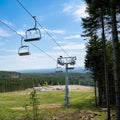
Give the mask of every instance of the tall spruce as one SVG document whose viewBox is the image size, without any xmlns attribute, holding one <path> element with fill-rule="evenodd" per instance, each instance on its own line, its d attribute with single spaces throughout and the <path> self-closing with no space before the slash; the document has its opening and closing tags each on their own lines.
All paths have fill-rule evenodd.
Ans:
<svg viewBox="0 0 120 120">
<path fill-rule="evenodd" d="M 98 86 L 98 105 L 101 106 L 102 106 L 103 102 L 105 98 L 105 96 L 103 99 L 105 89 L 104 88 L 103 73 L 104 75 L 103 70 L 103 59 L 102 44 L 100 39 L 97 39 L 99 38 L 95 35 L 93 36 L 91 36 L 91 38 L 88 43 L 86 47 L 87 50 L 86 51 L 87 53 L 85 59 L 85 67 L 91 71 L 93 75 L 95 85 L 95 89 L 96 87 L 96 82 Z M 96 98 L 96 88 L 95 90 L 95 100 L 97 100 Z"/>
<path fill-rule="evenodd" d="M 99 25 L 99 19 L 100 20 L 102 24 L 101 24 L 103 28 L 102 29 L 102 40 L 105 40 L 105 32 L 103 36 L 103 30 L 107 29 L 105 27 L 107 24 L 108 26 L 107 32 L 108 31 L 109 31 L 108 38 L 109 39 L 111 35 L 112 37 L 113 51 L 113 55 L 114 73 L 114 80 L 115 86 L 116 104 L 116 119 L 119 120 L 120 120 L 120 79 L 119 73 L 120 69 L 120 60 L 119 62 L 120 57 L 119 52 L 120 54 L 120 49 L 118 37 L 118 31 L 119 29 L 118 24 L 120 23 L 119 19 L 120 7 L 120 0 L 89 0 L 85 0 L 85 1 L 87 4 L 87 8 L 89 15 L 89 17 L 97 18 L 97 21 L 98 23 L 94 24 L 94 22 L 90 24 L 85 24 L 88 22 L 88 18 L 83 19 L 83 27 L 84 27 L 86 31 L 85 32 L 93 33 L 97 33 L 98 29 L 95 29 L 100 27 L 100 26 L 95 27 L 93 26 Z M 109 65 L 105 61 L 106 65 L 103 67 L 111 66 L 111 64 Z M 99 10 L 101 10 L 102 14 L 99 14 Z M 110 82 L 109 84 L 113 83 L 110 80 Z M 108 120 L 110 119 L 108 115 Z M 105 54 L 104 52 L 104 56 L 105 58 Z M 110 71 L 112 70 L 108 70 L 106 71 Z M 94 18 L 93 21 L 95 20 Z M 91 30 L 89 29 L 92 28 Z M 106 48 L 106 43 L 105 46 Z M 108 79 L 111 80 L 110 78 Z M 109 93 L 109 88 L 108 91 Z M 89 25 L 91 26 L 88 26 Z M 95 30 L 97 31 L 94 31 Z"/>
<path fill-rule="evenodd" d="M 120 71 L 119 73 L 120 67 L 120 62 L 119 57 L 120 59 L 119 55 L 120 57 L 119 52 L 120 54 L 119 44 L 118 35 L 117 20 L 117 12 L 115 11 L 120 10 L 120 1 L 116 0 L 110 0 L 110 12 L 111 16 L 112 30 L 112 35 L 113 51 L 113 56 L 114 62 L 113 60 L 114 66 L 114 77 L 115 85 L 116 101 L 116 120 L 120 120 L 120 74 L 119 76 Z"/>
<path fill-rule="evenodd" d="M 90 1 L 86 0 L 86 1 L 88 5 L 87 10 L 89 14 L 89 15 L 92 20 L 91 23 L 86 21 L 88 18 L 83 19 L 83 27 L 87 30 L 84 32 L 89 32 L 90 35 L 92 33 L 93 34 L 98 32 L 99 28 L 101 28 L 101 36 L 102 40 L 101 38 L 103 45 L 102 43 L 103 53 L 104 60 L 103 58 L 104 64 L 103 68 L 104 70 L 104 80 L 106 84 L 106 94 L 107 102 L 107 106 L 109 106 L 109 102 L 108 91 L 108 76 L 107 67 L 106 52 L 106 47 L 105 43 L 106 45 L 105 30 L 104 20 L 104 16 L 106 13 L 106 9 L 104 9 L 104 3 L 105 5 L 107 1 L 104 1 L 100 2 L 102 1 L 92 0 Z M 92 19 L 93 17 L 95 19 Z M 89 23 L 90 23 L 91 24 L 87 24 Z M 109 107 L 108 108 L 109 110 Z"/>
</svg>

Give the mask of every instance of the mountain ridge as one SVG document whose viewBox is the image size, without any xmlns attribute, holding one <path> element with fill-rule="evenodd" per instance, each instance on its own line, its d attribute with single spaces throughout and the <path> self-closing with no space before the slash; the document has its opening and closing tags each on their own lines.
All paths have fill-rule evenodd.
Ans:
<svg viewBox="0 0 120 120">
<path fill-rule="evenodd" d="M 44 69 L 29 69 L 23 70 L 19 70 L 16 72 L 25 73 L 52 73 L 56 72 L 56 69 L 54 68 L 48 68 Z M 85 73 L 86 72 L 84 67 L 78 67 L 71 70 L 67 70 L 70 72 L 77 73 Z M 64 73 L 65 71 L 65 69 L 61 68 Z"/>
</svg>

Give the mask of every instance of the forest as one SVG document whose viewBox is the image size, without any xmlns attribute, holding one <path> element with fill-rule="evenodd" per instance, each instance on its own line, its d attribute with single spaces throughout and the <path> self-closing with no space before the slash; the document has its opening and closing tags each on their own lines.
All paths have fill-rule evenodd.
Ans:
<svg viewBox="0 0 120 120">
<path fill-rule="evenodd" d="M 98 101 L 96 97 L 96 106 L 100 106 L 102 107 L 106 105 L 108 113 L 108 120 L 110 120 L 110 109 L 112 105 L 115 106 L 116 110 L 116 120 L 120 120 L 120 53 L 120 33 L 120 0 L 84 0 L 87 5 L 87 7 L 86 12 L 89 13 L 87 17 L 82 19 L 83 33 L 82 37 L 83 37 L 88 40 L 86 47 L 86 52 L 87 52 L 85 60 L 85 67 L 91 71 L 93 76 L 93 78 L 95 85 L 95 89 L 96 89 L 96 85 L 98 88 Z M 96 90 L 95 91 L 95 95 L 96 94 Z"/>
<path fill-rule="evenodd" d="M 48 73 L 44 74 L 38 73 L 21 73 L 13 72 L 1 71 L 0 74 L 0 92 L 4 92 L 17 91 L 24 90 L 30 88 L 41 86 L 58 85 L 64 85 L 65 83 L 65 75 L 64 71 L 63 73 Z M 94 86 L 92 85 L 94 84 L 92 79 L 91 76 L 90 78 L 91 74 L 85 73 L 69 73 L 69 84 L 77 85 Z"/>
</svg>

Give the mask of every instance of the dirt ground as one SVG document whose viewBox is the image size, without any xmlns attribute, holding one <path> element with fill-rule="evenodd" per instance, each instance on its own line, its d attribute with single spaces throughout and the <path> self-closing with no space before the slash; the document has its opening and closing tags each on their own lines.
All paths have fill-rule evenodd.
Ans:
<svg viewBox="0 0 120 120">
<path fill-rule="evenodd" d="M 59 114 L 56 116 L 52 114 L 51 114 L 44 118 L 44 120 L 95 120 L 96 113 L 95 113 L 91 111 L 86 111 L 74 110 L 70 110 L 68 111 L 64 111 Z M 50 104 L 46 105 L 48 104 L 44 105 L 46 104 L 42 105 L 41 104 L 40 108 L 44 108 L 44 109 L 48 108 L 52 109 L 56 108 L 65 107 L 63 105 L 59 104 Z"/>
<path fill-rule="evenodd" d="M 48 115 L 45 119 L 44 117 L 44 120 L 95 120 L 95 113 L 94 113 L 90 111 L 86 111 L 74 110 L 70 110 L 72 111 L 67 111 L 66 113 L 66 111 L 59 114 L 60 115 L 55 116 L 53 115 L 49 115 L 49 118 Z"/>
</svg>

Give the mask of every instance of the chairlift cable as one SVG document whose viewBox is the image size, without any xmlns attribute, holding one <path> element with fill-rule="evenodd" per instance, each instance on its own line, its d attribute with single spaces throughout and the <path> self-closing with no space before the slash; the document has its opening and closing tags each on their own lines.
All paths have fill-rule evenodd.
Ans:
<svg viewBox="0 0 120 120">
<path fill-rule="evenodd" d="M 14 32 L 19 36 L 22 38 L 25 38 L 14 29 L 7 24 L 1 20 L 0 21 L 0 22 L 10 29 L 10 30 Z M 56 61 L 56 59 L 55 59 L 44 51 L 42 49 L 35 45 L 31 43 L 29 44 L 31 44 L 35 47 L 37 48 L 42 52 L 48 56 L 53 60 Z M 76 66 L 81 67 L 79 65 Z M 51 37 L 52 37 L 52 36 L 51 35 Z"/>
<path fill-rule="evenodd" d="M 22 37 L 24 37 L 20 34 L 15 30 L 7 24 L 1 20 L 0 21 L 0 22 L 10 29 L 11 31 L 15 32 L 18 36 Z"/>
<path fill-rule="evenodd" d="M 40 26 L 47 34 L 57 45 L 58 47 L 59 45 L 59 49 L 60 47 L 62 51 L 68 56 L 70 56 L 68 54 L 60 45 L 52 36 L 41 24 L 37 21 L 37 22 Z"/>
<path fill-rule="evenodd" d="M 24 9 L 29 15 L 33 18 L 32 14 L 27 10 L 19 0 L 16 0 Z"/>
<path fill-rule="evenodd" d="M 16 33 L 16 34 L 22 38 L 25 38 L 20 34 L 14 29 L 7 24 L 1 20 L 0 21 L 0 22 L 12 31 Z M 35 47 L 48 56 L 53 60 L 56 61 L 56 59 L 51 56 L 39 47 L 33 44 L 33 43 L 29 43 Z M 22 42 L 21 43 L 22 45 Z"/>
<path fill-rule="evenodd" d="M 38 49 L 48 56 L 53 60 L 56 61 L 56 59 L 51 56 L 47 53 L 34 44 L 33 43 L 29 43 L 31 44 Z"/>
<path fill-rule="evenodd" d="M 49 35 L 51 34 L 39 23 L 36 19 L 36 21 L 40 26 L 47 34 L 56 44 L 68 57 L 70 55 L 61 47 L 59 43 L 57 43 L 57 41 L 51 36 L 53 35 Z M 16 0 L 27 13 L 34 19 L 34 17 L 23 4 L 18 0 Z"/>
</svg>

